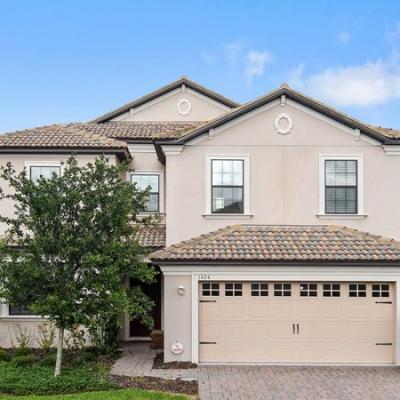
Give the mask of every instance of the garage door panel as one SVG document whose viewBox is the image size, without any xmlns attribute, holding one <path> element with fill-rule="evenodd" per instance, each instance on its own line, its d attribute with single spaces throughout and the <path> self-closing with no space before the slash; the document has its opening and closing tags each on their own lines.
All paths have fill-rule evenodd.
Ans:
<svg viewBox="0 0 400 400">
<path fill-rule="evenodd" d="M 360 300 L 354 302 L 347 301 L 346 304 L 343 308 L 343 312 L 345 317 L 350 320 L 363 320 L 365 319 L 370 320 L 372 316 L 372 310 L 371 303 Z"/>
<path fill-rule="evenodd" d="M 295 305 L 292 300 L 288 300 L 287 299 L 283 300 L 277 301 L 271 303 L 268 315 L 269 320 L 270 319 L 284 319 L 292 321 L 295 317 Z"/>
<path fill-rule="evenodd" d="M 249 318 L 258 319 L 264 319 L 268 318 L 269 315 L 271 315 L 271 308 L 270 303 L 266 301 L 261 301 L 263 302 L 251 302 L 250 306 L 247 309 L 247 314 Z"/>
<path fill-rule="evenodd" d="M 387 304 L 377 303 L 375 307 L 372 308 L 372 318 L 378 320 L 392 320 L 393 316 L 393 305 L 391 304 Z"/>
<path fill-rule="evenodd" d="M 371 337 L 377 342 L 392 342 L 394 337 L 394 331 L 392 323 L 378 322 L 371 326 L 370 325 Z"/>
<path fill-rule="evenodd" d="M 199 340 L 202 341 L 212 341 L 222 339 L 224 335 L 223 334 L 223 325 L 219 324 L 221 323 L 217 321 L 204 321 L 200 324 L 199 329 Z"/>
<path fill-rule="evenodd" d="M 340 297 L 323 296 L 323 283 L 319 283 L 317 296 L 300 295 L 300 286 L 304 292 L 306 285 L 291 282 L 291 296 L 274 296 L 274 283 L 268 282 L 268 295 L 254 294 L 251 289 L 251 283 L 243 282 L 241 295 L 225 297 L 223 289 L 224 282 L 220 282 L 220 296 L 213 298 L 213 302 L 199 303 L 199 341 L 209 344 L 199 344 L 199 362 L 274 363 L 393 363 L 394 317 L 391 297 L 372 297 L 371 284 L 362 284 L 368 288 L 364 297 L 350 297 L 348 283 L 340 283 Z M 200 290 L 200 300 L 207 300 L 207 296 L 202 298 Z M 393 286 L 390 286 L 390 296 L 393 292 Z"/>
<path fill-rule="evenodd" d="M 233 318 L 238 319 L 245 319 L 246 309 L 246 305 L 242 302 L 229 302 L 223 305 L 223 314 L 221 317 L 224 319 L 229 319 Z"/>
</svg>

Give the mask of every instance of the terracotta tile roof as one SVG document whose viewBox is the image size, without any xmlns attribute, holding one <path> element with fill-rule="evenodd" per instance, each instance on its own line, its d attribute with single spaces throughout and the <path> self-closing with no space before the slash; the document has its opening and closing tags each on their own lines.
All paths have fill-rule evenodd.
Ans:
<svg viewBox="0 0 400 400">
<path fill-rule="evenodd" d="M 142 225 L 138 227 L 137 236 L 136 236 L 138 240 L 140 245 L 147 247 L 154 248 L 164 248 L 166 240 L 166 226 L 163 224 L 158 224 L 156 225 Z"/>
<path fill-rule="evenodd" d="M 376 126 L 370 125 L 370 127 L 376 130 L 386 136 L 391 138 L 398 139 L 400 138 L 400 131 L 399 129 L 387 128 L 379 126 Z"/>
<path fill-rule="evenodd" d="M 151 140 L 157 138 L 172 139 L 181 137 L 188 131 L 205 123 L 200 121 L 140 121 L 136 122 L 114 121 L 108 121 L 110 122 L 98 123 L 76 124 L 74 125 L 88 132 L 99 134 L 110 138 L 114 138 L 124 140 Z"/>
<path fill-rule="evenodd" d="M 123 149 L 127 148 L 127 144 L 121 141 L 116 140 L 97 133 L 82 129 L 80 124 L 73 124 L 63 125 L 56 124 L 33 128 L 0 135 L 0 148 L 90 148 L 96 148 Z"/>
<path fill-rule="evenodd" d="M 322 225 L 310 226 L 288 225 L 277 226 L 269 225 L 233 225 L 199 237 L 173 245 L 152 254 L 151 258 L 156 263 L 161 261 L 182 262 L 188 261 L 199 262 L 235 262 L 240 261 L 247 262 L 251 261 L 272 263 L 277 262 L 305 262 L 312 261 L 339 262 L 400 262 L 400 242 L 384 238 L 344 227 Z"/>
</svg>

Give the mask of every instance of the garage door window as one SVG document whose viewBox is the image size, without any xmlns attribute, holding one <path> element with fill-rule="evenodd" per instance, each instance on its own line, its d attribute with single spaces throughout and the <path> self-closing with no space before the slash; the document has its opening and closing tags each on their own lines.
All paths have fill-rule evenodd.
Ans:
<svg viewBox="0 0 400 400">
<path fill-rule="evenodd" d="M 366 297 L 366 284 L 349 284 L 349 297 Z"/>
<path fill-rule="evenodd" d="M 242 291 L 243 291 L 241 283 L 226 283 L 225 286 L 225 296 L 230 297 L 234 296 L 234 297 L 238 296 L 242 296 Z"/>
<path fill-rule="evenodd" d="M 211 296 L 219 296 L 219 283 L 213 283 L 209 282 L 207 283 L 203 283 L 202 286 L 202 296 L 208 297 Z"/>
<path fill-rule="evenodd" d="M 390 293 L 389 284 L 373 284 L 372 287 L 372 297 L 390 297 Z"/>
<path fill-rule="evenodd" d="M 315 283 L 301 283 L 300 286 L 300 296 L 303 297 L 317 297 L 317 284 Z"/>
<path fill-rule="evenodd" d="M 261 296 L 268 296 L 268 284 L 262 283 L 252 283 L 251 286 L 251 296 L 256 296 L 254 297 Z"/>
<path fill-rule="evenodd" d="M 284 296 L 286 297 L 291 296 L 291 284 L 284 284 L 280 283 L 278 284 L 274 284 L 274 296 L 279 296 L 277 297 Z"/>
<path fill-rule="evenodd" d="M 340 297 L 340 284 L 323 284 L 323 296 L 326 297 Z"/>
</svg>

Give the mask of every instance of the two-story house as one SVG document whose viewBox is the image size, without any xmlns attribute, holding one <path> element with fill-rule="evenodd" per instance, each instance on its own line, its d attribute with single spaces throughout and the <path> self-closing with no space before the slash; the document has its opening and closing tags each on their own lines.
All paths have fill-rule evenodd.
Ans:
<svg viewBox="0 0 400 400">
<path fill-rule="evenodd" d="M 147 289 L 156 301 L 155 313 L 156 327 L 164 329 L 165 361 L 184 360 L 203 363 L 257 363 L 400 364 L 400 300 L 398 294 L 400 279 L 400 191 L 397 182 L 400 172 L 400 132 L 365 124 L 284 85 L 243 106 L 184 77 L 179 80 L 89 122 L 47 126 L 0 136 L 0 162 L 12 161 L 17 168 L 27 167 L 32 178 L 61 170 L 60 163 L 73 151 L 82 164 L 101 154 L 107 154 L 112 162 L 129 159 L 132 170 L 126 178 L 142 187 L 152 187 L 146 212 L 162 214 L 163 224 L 140 229 L 139 241 L 155 249 L 151 260 L 163 272 L 159 283 Z M 9 328 L 17 322 L 35 328 L 40 319 L 23 308 L 3 305 L 0 316 L 0 346 L 9 344 Z M 137 322 L 126 319 L 120 337 L 125 340 L 146 338 L 147 333 Z M 173 347 L 182 349 L 181 355 L 174 354 Z M 10 203 L 5 212 L 13 212 Z"/>
</svg>

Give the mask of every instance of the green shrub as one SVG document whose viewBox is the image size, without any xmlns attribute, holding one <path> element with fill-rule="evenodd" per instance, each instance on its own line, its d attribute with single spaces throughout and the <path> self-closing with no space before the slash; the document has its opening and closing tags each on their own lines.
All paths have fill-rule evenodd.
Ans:
<svg viewBox="0 0 400 400">
<path fill-rule="evenodd" d="M 22 367 L 31 366 L 34 362 L 35 361 L 33 355 L 28 355 L 14 356 L 11 362 L 11 365 L 14 367 Z"/>
<path fill-rule="evenodd" d="M 56 355 L 54 354 L 50 354 L 46 356 L 41 360 L 39 361 L 39 365 L 42 366 L 54 367 L 56 362 Z"/>
<path fill-rule="evenodd" d="M 7 352 L 8 351 L 4 351 L 6 350 L 0 348 L 0 361 L 9 361 L 9 356 Z"/>
<path fill-rule="evenodd" d="M 14 357 L 27 356 L 32 354 L 32 350 L 28 348 L 24 347 L 19 347 L 15 349 L 14 350 L 13 355 Z"/>
<path fill-rule="evenodd" d="M 84 392 L 111 389 L 116 387 L 106 380 L 106 376 L 108 369 L 97 368 L 91 369 L 83 367 L 81 368 L 63 368 L 61 375 L 54 379 L 54 367 L 34 366 L 23 368 L 13 368 L 10 363 L 0 363 L 0 393 L 20 395 L 39 394 L 58 394 Z"/>
</svg>

